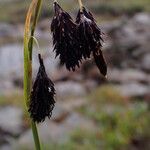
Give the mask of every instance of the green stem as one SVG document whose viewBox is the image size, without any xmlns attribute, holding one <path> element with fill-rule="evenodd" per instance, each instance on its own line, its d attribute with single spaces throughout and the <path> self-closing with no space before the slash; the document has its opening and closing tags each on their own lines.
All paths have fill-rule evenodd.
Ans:
<svg viewBox="0 0 150 150">
<path fill-rule="evenodd" d="M 29 35 L 30 37 L 28 41 L 28 33 L 25 32 L 24 43 L 24 97 L 27 108 L 28 109 L 29 104 L 30 96 L 32 85 L 32 58 L 33 42 L 33 38 L 30 38 L 34 36 L 34 34 L 38 19 L 39 16 L 42 3 L 42 0 L 38 0 L 37 2 L 35 1 L 36 2 L 36 6 L 35 11 L 33 23 L 31 29 L 31 34 Z M 31 126 L 36 150 L 41 150 L 40 140 L 39 138 L 38 131 L 36 125 L 36 123 L 32 121 L 31 122 Z M 34 2 L 33 0 L 33 4 L 34 6 Z"/>
<path fill-rule="evenodd" d="M 33 42 L 33 38 L 31 37 L 34 37 L 34 34 L 37 23 L 39 16 L 41 8 L 42 2 L 42 0 L 38 0 L 37 5 L 35 10 L 35 14 L 33 23 L 31 29 L 31 36 L 29 44 L 29 48 L 30 52 L 29 57 L 30 55 L 30 60 L 32 60 L 32 56 Z"/>
<path fill-rule="evenodd" d="M 39 137 L 37 128 L 35 122 L 32 121 L 31 123 L 32 131 L 34 139 L 35 145 L 36 150 L 41 150 L 40 140 Z"/>
</svg>

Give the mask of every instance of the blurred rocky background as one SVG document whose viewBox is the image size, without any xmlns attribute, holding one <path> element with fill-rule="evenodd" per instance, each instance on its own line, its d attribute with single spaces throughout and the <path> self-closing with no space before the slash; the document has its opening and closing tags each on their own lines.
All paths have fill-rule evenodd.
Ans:
<svg viewBox="0 0 150 150">
<path fill-rule="evenodd" d="M 44 123 L 39 125 L 39 130 L 44 150 L 100 150 L 150 150 L 150 112 L 149 110 L 150 100 L 150 0 L 84 0 L 85 4 L 94 15 L 104 34 L 103 50 L 108 66 L 108 72 L 107 81 L 102 78 L 92 60 L 85 62 L 80 69 L 75 72 L 69 72 L 63 67 L 59 66 L 59 60 L 54 58 L 55 55 L 52 50 L 52 37 L 50 31 L 51 18 L 53 14 L 52 1 L 43 0 L 43 5 L 42 12 L 36 33 L 36 37 L 40 45 L 44 58 L 47 71 L 49 75 L 55 83 L 57 94 L 57 102 L 54 110 L 52 119 L 48 120 Z M 0 0 L 0 150 L 33 150 L 33 142 L 28 117 L 24 110 L 23 93 L 23 32 L 25 16 L 30 0 Z M 78 9 L 78 5 L 77 0 L 65 0 L 60 2 L 63 8 L 66 9 L 75 19 Z M 37 59 L 37 47 L 35 44 L 33 60 L 33 80 L 35 76 L 39 65 Z"/>
</svg>

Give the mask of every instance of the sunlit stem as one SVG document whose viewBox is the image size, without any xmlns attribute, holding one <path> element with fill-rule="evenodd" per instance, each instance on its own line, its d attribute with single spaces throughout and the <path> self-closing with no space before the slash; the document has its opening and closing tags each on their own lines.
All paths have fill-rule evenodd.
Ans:
<svg viewBox="0 0 150 150">
<path fill-rule="evenodd" d="M 80 11 L 84 10 L 83 9 L 83 5 L 82 0 L 78 0 L 79 5 L 80 7 Z"/>
</svg>

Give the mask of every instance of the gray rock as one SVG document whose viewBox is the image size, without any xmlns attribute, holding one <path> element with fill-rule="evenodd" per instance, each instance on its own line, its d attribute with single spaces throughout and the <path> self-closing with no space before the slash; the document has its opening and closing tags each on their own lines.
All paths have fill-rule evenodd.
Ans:
<svg viewBox="0 0 150 150">
<path fill-rule="evenodd" d="M 110 69 L 108 75 L 109 82 L 110 81 L 119 83 L 123 83 L 138 82 L 146 83 L 148 84 L 150 79 L 150 75 L 149 75 L 145 73 L 140 70 L 134 69 L 126 69 L 122 70 L 114 69 Z"/>
<path fill-rule="evenodd" d="M 12 89 L 16 86 L 17 86 L 20 88 L 22 86 L 23 74 L 23 48 L 21 45 L 17 44 L 11 44 L 6 46 L 0 47 L 0 85 L 0 93 L 4 91 Z M 47 72 L 49 73 L 53 72 L 56 68 L 57 62 L 58 60 L 53 59 L 54 52 L 51 56 L 48 52 L 49 50 L 48 46 L 47 48 L 42 48 L 47 50 L 43 51 L 44 63 L 46 67 Z M 33 77 L 35 77 L 37 73 L 39 65 L 37 54 L 38 52 L 34 50 L 33 61 Z M 19 83 L 21 85 L 16 85 Z M 16 82 L 17 80 L 17 84 Z"/>
<path fill-rule="evenodd" d="M 7 42 L 7 38 L 11 38 L 14 40 L 15 39 L 17 39 L 23 37 L 23 26 L 16 25 L 12 25 L 3 23 L 0 23 L 0 40 L 3 39 L 5 39 L 5 37 Z"/>
<path fill-rule="evenodd" d="M 134 19 L 134 21 L 138 24 L 150 25 L 150 14 L 146 13 L 139 13 L 135 15 L 133 19 Z"/>
<path fill-rule="evenodd" d="M 150 72 L 150 53 L 145 55 L 144 55 L 141 62 L 141 68 L 147 71 L 148 72 Z"/>
<path fill-rule="evenodd" d="M 56 122 L 60 122 L 64 121 L 64 120 L 69 114 L 69 110 L 68 110 L 63 107 L 62 107 L 61 103 L 56 103 L 56 105 L 53 111 L 52 118 L 52 120 Z"/>
<path fill-rule="evenodd" d="M 22 54 L 23 47 L 20 45 L 15 44 L 13 45 L 8 45 L 0 48 L 0 76 L 6 77 L 10 77 L 14 75 L 13 74 L 17 76 L 17 75 L 22 77 L 23 75 L 23 52 Z"/>
<path fill-rule="evenodd" d="M 54 142 L 57 143 L 63 143 L 68 140 L 69 136 L 75 129 L 80 128 L 86 128 L 90 130 L 95 130 L 95 125 L 89 120 L 84 118 L 78 114 L 74 113 L 73 113 L 69 116 L 68 116 L 64 122 L 60 124 L 56 123 L 51 122 L 53 121 L 48 121 L 38 126 L 40 137 L 42 141 L 42 143 L 49 143 L 49 144 Z M 17 143 L 14 143 L 14 147 L 17 148 L 18 146 L 22 147 L 26 147 L 26 149 L 30 150 L 34 149 L 34 143 L 32 135 L 31 130 L 29 130 L 21 136 Z"/>
<path fill-rule="evenodd" d="M 106 28 L 106 33 L 108 34 L 109 40 L 107 41 L 106 42 L 110 44 L 106 49 L 105 53 L 109 60 L 109 57 L 111 61 L 111 65 L 114 65 L 115 67 L 128 68 L 128 67 L 133 68 L 138 68 L 138 70 L 141 66 L 141 59 L 143 55 L 145 55 L 149 54 L 150 48 L 149 40 L 150 42 L 150 20 L 149 22 L 150 15 L 145 13 L 140 13 L 131 18 L 132 19 L 127 18 L 123 18 L 123 19 L 119 21 L 114 23 L 110 23 L 109 28 Z M 143 64 L 146 66 L 149 66 L 147 65 Z M 146 69 L 148 68 L 146 67 L 145 67 Z"/>
<path fill-rule="evenodd" d="M 149 94 L 150 92 L 150 86 L 148 86 L 138 83 L 129 83 L 125 84 L 116 86 L 118 90 L 119 92 L 120 90 L 120 92 L 123 96 L 130 97 L 142 97 Z"/>
<path fill-rule="evenodd" d="M 94 123 L 90 120 L 83 117 L 79 114 L 77 113 L 72 113 L 65 121 L 63 125 L 64 126 L 68 127 L 66 128 L 71 130 L 79 128 L 84 129 L 90 130 L 93 131 L 91 130 L 95 131 L 96 127 Z"/>
<path fill-rule="evenodd" d="M 73 112 L 73 110 L 81 107 L 81 106 L 85 106 L 86 105 L 88 101 L 86 99 L 82 98 L 77 98 L 73 99 L 70 99 L 66 101 L 65 101 L 62 103 L 61 104 L 62 107 L 66 110 L 70 112 Z"/>
<path fill-rule="evenodd" d="M 52 116 L 51 118 L 54 122 L 61 123 L 75 110 L 73 109 L 76 109 L 87 104 L 87 103 L 86 99 L 82 98 L 74 98 L 76 99 L 71 99 L 64 101 L 66 100 L 56 102 L 53 112 Z"/>
<path fill-rule="evenodd" d="M 13 88 L 14 90 L 14 88 L 13 84 L 11 80 L 6 80 L 5 78 L 1 77 L 0 78 L 0 95 L 6 94 L 4 93 L 7 91 L 9 91 L 10 94 L 10 90 L 11 92 Z"/>
<path fill-rule="evenodd" d="M 13 45 L 8 45 L 0 48 L 0 76 L 11 78 L 15 77 L 22 78 L 23 76 L 23 46 L 18 44 L 11 44 Z M 43 53 L 44 60 L 45 66 L 49 66 L 47 67 L 46 67 L 48 72 L 52 72 L 55 67 L 57 63 L 57 60 L 52 59 L 50 60 L 48 59 L 53 58 L 53 54 L 52 56 L 48 55 L 48 52 L 49 48 L 47 47 L 45 51 Z M 39 64 L 37 54 L 38 52 L 34 50 L 33 59 L 33 70 L 36 75 L 37 72 L 37 68 L 38 70 Z"/>
<path fill-rule="evenodd" d="M 86 89 L 90 91 L 96 88 L 97 86 L 97 82 L 94 80 L 86 80 L 84 84 L 86 88 Z"/>
<path fill-rule="evenodd" d="M 66 141 L 66 139 L 68 136 L 68 132 L 65 127 L 61 126 L 58 124 L 47 121 L 48 122 L 42 123 L 42 124 L 38 126 L 38 129 L 41 141 L 43 141 L 41 142 L 46 144 L 50 143 L 49 144 L 53 142 L 62 142 Z M 19 139 L 18 141 L 14 142 L 13 146 L 15 150 L 16 149 L 19 147 L 24 147 L 29 150 L 33 150 L 34 148 L 34 143 L 32 133 L 30 129 L 29 131 L 25 132 Z"/>
<path fill-rule="evenodd" d="M 22 117 L 23 113 L 21 109 L 14 107 L 10 106 L 12 107 L 9 106 L 8 107 L 0 108 L 0 128 L 3 130 L 8 132 L 8 133 L 13 135 L 14 136 L 19 135 L 22 131 L 22 122 L 23 124 Z"/>
<path fill-rule="evenodd" d="M 60 82 L 55 85 L 58 96 L 57 94 L 58 97 L 62 97 L 77 96 L 84 96 L 86 93 L 85 89 L 83 85 L 79 83 L 71 81 L 67 81 L 69 82 Z"/>
<path fill-rule="evenodd" d="M 0 150 L 12 150 L 12 149 L 11 145 L 4 145 L 0 147 Z"/>
</svg>

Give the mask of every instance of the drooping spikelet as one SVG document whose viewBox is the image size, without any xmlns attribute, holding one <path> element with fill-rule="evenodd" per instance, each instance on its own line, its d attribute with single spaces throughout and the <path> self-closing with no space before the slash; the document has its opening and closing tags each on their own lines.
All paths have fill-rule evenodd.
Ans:
<svg viewBox="0 0 150 150">
<path fill-rule="evenodd" d="M 29 110 L 28 110 L 33 121 L 38 122 L 36 123 L 42 122 L 44 121 L 46 117 L 50 118 L 52 114 L 52 111 L 54 107 L 55 103 L 54 97 L 55 93 L 55 90 L 53 82 L 49 79 L 46 73 L 42 58 L 41 57 L 40 53 L 39 55 L 39 61 L 40 65 L 38 73 L 36 77 L 36 79 L 34 83 L 30 98 Z"/>
<path fill-rule="evenodd" d="M 94 59 L 97 66 L 100 72 L 103 76 L 106 76 L 107 74 L 107 66 L 105 60 L 103 56 L 102 51 L 99 51 L 99 53 L 93 53 Z"/>
<path fill-rule="evenodd" d="M 107 73 L 107 67 L 104 59 L 103 56 L 101 49 L 102 48 L 102 44 L 101 44 L 103 40 L 102 37 L 102 33 L 95 20 L 91 13 L 89 12 L 83 7 L 83 9 L 81 10 L 79 10 L 76 20 L 77 26 L 77 31 L 78 39 L 81 55 L 86 59 L 91 57 L 91 54 L 93 54 L 96 64 L 98 67 L 101 73 L 105 76 Z"/>
<path fill-rule="evenodd" d="M 51 26 L 51 30 L 53 34 L 53 40 L 54 50 L 56 53 L 56 57 L 59 56 L 61 65 L 62 64 L 65 64 L 67 69 L 69 70 L 73 70 L 74 71 L 76 66 L 80 67 L 79 66 L 79 65 L 81 58 L 80 52 L 78 48 L 78 43 L 76 40 L 76 25 L 73 21 L 70 15 L 66 12 L 59 6 L 57 2 L 54 2 L 54 6 L 55 14 L 53 18 Z"/>
</svg>

